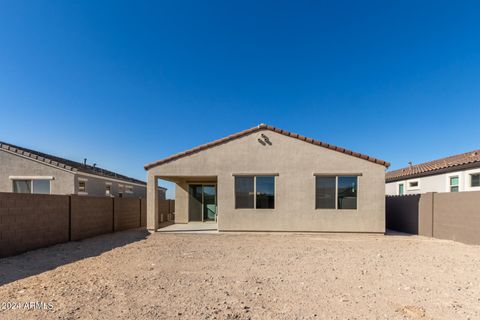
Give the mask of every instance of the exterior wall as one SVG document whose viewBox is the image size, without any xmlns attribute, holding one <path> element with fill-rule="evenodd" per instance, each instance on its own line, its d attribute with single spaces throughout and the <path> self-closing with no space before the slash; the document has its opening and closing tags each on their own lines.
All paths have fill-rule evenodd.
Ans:
<svg viewBox="0 0 480 320">
<path fill-rule="evenodd" d="M 38 162 L 34 160 L 15 155 L 0 149 L 0 192 L 13 192 L 13 187 L 12 180 L 8 177 L 13 176 L 51 176 L 55 178 L 50 181 L 50 190 L 51 194 L 70 194 L 74 193 L 74 174 L 70 172 L 51 166 L 47 164 Z"/>
<path fill-rule="evenodd" d="M 93 196 L 106 196 L 106 185 L 111 183 L 111 195 L 114 197 L 119 197 L 120 185 L 123 185 L 123 198 L 146 198 L 146 185 L 142 186 L 139 185 L 112 179 L 98 177 L 94 177 L 80 174 L 76 174 L 75 179 L 75 194 Z M 80 192 L 78 190 L 78 185 L 80 180 L 86 181 L 86 193 Z M 159 189 L 158 191 L 160 200 L 165 199 L 165 189 Z M 125 187 L 127 186 L 132 186 L 133 188 L 132 193 L 127 193 Z"/>
<path fill-rule="evenodd" d="M 314 231 L 337 232 L 374 232 L 383 233 L 385 229 L 385 167 L 368 161 L 324 148 L 267 130 L 262 130 L 232 141 L 150 169 L 148 173 L 150 182 L 154 176 L 176 182 L 176 207 L 175 214 L 177 222 L 188 222 L 188 182 L 198 177 L 210 177 L 217 181 L 217 217 L 219 231 Z M 361 174 L 358 178 L 358 202 L 356 210 L 315 209 L 315 174 L 336 174 L 340 175 Z M 234 174 L 269 175 L 276 175 L 275 209 L 235 209 Z M 264 145 L 257 142 L 263 133 L 272 143 Z"/>
<path fill-rule="evenodd" d="M 403 183 L 405 187 L 404 186 L 405 195 L 426 193 L 431 192 L 450 192 L 449 188 L 450 178 L 452 176 L 459 176 L 459 192 L 468 191 L 480 191 L 480 187 L 471 187 L 471 180 L 470 175 L 480 173 L 480 167 L 477 168 L 434 175 L 425 177 L 415 178 L 394 182 L 386 183 L 386 195 L 398 195 L 398 184 Z M 408 183 L 411 181 L 419 181 L 419 189 L 412 189 L 408 188 Z"/>
</svg>

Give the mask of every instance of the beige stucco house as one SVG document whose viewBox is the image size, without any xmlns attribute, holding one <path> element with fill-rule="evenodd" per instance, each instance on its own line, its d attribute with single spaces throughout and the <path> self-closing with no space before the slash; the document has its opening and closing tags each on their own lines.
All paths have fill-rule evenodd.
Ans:
<svg viewBox="0 0 480 320">
<path fill-rule="evenodd" d="M 385 233 L 385 169 L 389 166 L 387 162 L 276 128 L 262 124 L 255 127 L 146 165 L 148 171 L 147 202 L 147 228 L 156 231 L 159 225 L 156 188 L 158 178 L 176 183 L 176 196 L 175 223 L 186 223 L 194 221 L 217 221 L 219 231 L 275 231 L 358 232 Z"/>
</svg>

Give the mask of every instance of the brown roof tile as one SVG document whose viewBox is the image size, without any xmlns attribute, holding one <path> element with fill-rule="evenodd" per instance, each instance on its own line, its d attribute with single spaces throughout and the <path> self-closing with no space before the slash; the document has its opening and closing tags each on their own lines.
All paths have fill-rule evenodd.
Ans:
<svg viewBox="0 0 480 320">
<path fill-rule="evenodd" d="M 456 167 L 477 163 L 480 167 L 480 149 L 439 159 L 403 168 L 386 173 L 386 181 L 388 182 L 397 181 L 406 178 L 412 178 L 418 176 L 423 176 L 433 174 L 440 170 L 446 170 L 450 168 L 459 169 Z"/>
<path fill-rule="evenodd" d="M 264 124 L 260 124 L 260 125 L 225 137 L 206 144 L 201 145 L 183 152 L 175 154 L 166 158 L 147 164 L 143 167 L 147 170 L 159 165 L 176 160 L 178 159 L 198 152 L 250 134 L 259 131 L 268 130 L 306 142 L 340 152 L 375 163 L 387 167 L 391 166 L 388 162 L 359 153 L 355 152 L 310 138 L 309 138 L 277 128 L 272 126 L 268 126 Z"/>
</svg>

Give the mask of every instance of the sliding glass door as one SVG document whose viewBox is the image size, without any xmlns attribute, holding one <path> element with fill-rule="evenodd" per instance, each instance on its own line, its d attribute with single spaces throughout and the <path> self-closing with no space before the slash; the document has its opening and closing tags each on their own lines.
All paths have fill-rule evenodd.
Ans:
<svg viewBox="0 0 480 320">
<path fill-rule="evenodd" d="M 191 184 L 189 187 L 189 221 L 216 221 L 216 184 Z"/>
</svg>

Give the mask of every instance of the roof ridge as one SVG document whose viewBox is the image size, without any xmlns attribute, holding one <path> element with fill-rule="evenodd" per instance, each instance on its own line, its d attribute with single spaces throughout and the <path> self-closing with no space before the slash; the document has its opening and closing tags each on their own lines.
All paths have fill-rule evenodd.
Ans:
<svg viewBox="0 0 480 320">
<path fill-rule="evenodd" d="M 359 158 L 387 167 L 389 167 L 390 163 L 367 155 L 352 151 L 348 149 L 329 144 L 315 139 L 310 138 L 294 133 L 272 126 L 261 123 L 258 126 L 238 132 L 205 144 L 200 145 L 179 153 L 174 154 L 165 158 L 149 163 L 144 166 L 145 170 L 148 170 L 154 167 L 192 154 L 230 141 L 244 136 L 261 130 L 268 130 L 306 142 L 339 152 Z"/>
</svg>

